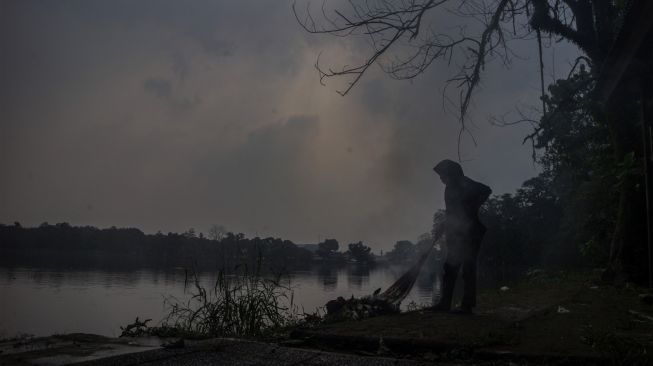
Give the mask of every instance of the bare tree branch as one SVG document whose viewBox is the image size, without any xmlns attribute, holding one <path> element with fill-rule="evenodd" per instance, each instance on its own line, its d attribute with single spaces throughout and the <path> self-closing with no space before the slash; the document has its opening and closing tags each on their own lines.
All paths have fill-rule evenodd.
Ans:
<svg viewBox="0 0 653 366">
<path fill-rule="evenodd" d="M 529 39 L 538 40 L 541 53 L 542 35 L 548 35 L 551 45 L 554 40 L 566 39 L 576 44 L 588 56 L 585 60 L 588 65 L 594 65 L 600 54 L 595 41 L 593 0 L 356 0 L 348 0 L 349 11 L 338 9 L 328 11 L 324 2 L 321 9 L 322 22 L 316 22 L 308 5 L 305 11 L 306 15 L 300 18 L 295 3 L 292 8 L 298 22 L 308 33 L 327 34 L 341 37 L 356 36 L 368 37 L 372 50 L 361 63 L 351 66 L 346 65 L 337 70 L 321 67 L 319 56 L 316 65 L 322 85 L 328 77 L 348 77 L 347 87 L 337 92 L 344 96 L 354 87 L 373 64 L 379 65 L 381 69 L 395 79 L 412 79 L 424 72 L 438 59 L 449 64 L 464 59 L 456 74 L 447 80 L 443 94 L 443 105 L 455 104 L 457 117 L 461 124 L 458 144 L 460 149 L 462 136 L 467 133 L 474 139 L 473 135 L 467 130 L 466 119 L 473 95 L 481 80 L 482 73 L 487 62 L 498 59 L 508 68 L 512 59 L 518 57 L 509 47 L 509 41 L 516 39 Z M 436 31 L 425 25 L 426 15 L 435 9 L 462 18 L 474 19 L 481 28 L 475 31 L 462 26 L 453 31 Z M 447 94 L 450 86 L 457 88 L 458 102 L 453 104 Z M 543 88 L 543 62 L 540 56 L 540 76 Z M 612 8 L 604 7 L 601 14 L 605 16 L 610 14 Z M 401 56 L 392 56 L 393 51 Z"/>
</svg>

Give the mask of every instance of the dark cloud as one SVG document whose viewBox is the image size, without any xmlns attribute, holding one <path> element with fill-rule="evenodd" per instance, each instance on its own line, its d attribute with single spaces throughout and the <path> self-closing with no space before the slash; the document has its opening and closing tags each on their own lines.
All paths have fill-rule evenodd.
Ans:
<svg viewBox="0 0 653 366">
<path fill-rule="evenodd" d="M 165 79 L 159 78 L 149 78 L 143 81 L 143 87 L 145 91 L 152 94 L 158 98 L 162 99 L 166 99 L 170 98 L 172 91 L 172 86 L 170 81 Z"/>
<path fill-rule="evenodd" d="M 231 153 L 224 157 L 219 157 L 222 162 L 218 170 L 229 179 L 234 179 L 234 183 L 243 183 L 247 186 L 251 185 L 260 187 L 263 194 L 269 194 L 273 195 L 280 190 L 292 191 L 301 182 L 303 177 L 310 174 L 310 149 L 319 133 L 319 126 L 317 117 L 311 116 L 292 116 L 286 122 L 269 124 L 250 132 L 246 140 Z M 245 187 L 241 185 L 237 189 Z"/>
<path fill-rule="evenodd" d="M 200 42 L 206 52 L 216 56 L 223 56 L 225 57 L 233 55 L 237 48 L 235 43 L 214 38 L 201 36 L 197 38 Z"/>
<path fill-rule="evenodd" d="M 412 239 L 429 228 L 432 212 L 442 206 L 442 186 L 430 168 L 442 158 L 456 158 L 459 123 L 442 109 L 441 86 L 453 70 L 440 63 L 412 83 L 391 80 L 375 67 L 345 99 L 334 93 L 342 79 L 321 87 L 313 64 L 321 51 L 325 65 L 335 67 L 363 57 L 364 43 L 305 34 L 296 23 L 289 3 L 274 1 L 117 1 L 10 2 L 0 12 L 0 129 L 0 169 L 5 173 L 0 181 L 0 222 L 20 221 L 32 226 L 44 221 L 105 226 L 136 226 L 148 231 L 183 231 L 192 226 L 201 231 L 216 223 L 247 234 L 274 235 L 301 242 L 313 242 L 328 235 L 344 242 L 363 240 L 377 248 L 388 248 L 398 239 Z M 520 145 L 526 129 L 498 129 L 484 122 L 488 115 L 505 113 L 518 102 L 537 103 L 538 79 L 536 63 L 523 62 L 505 73 L 489 64 L 470 116 L 477 123 L 468 125 L 478 141 L 477 147 L 466 137 L 462 144 L 465 173 L 492 186 L 496 193 L 509 192 L 537 171 L 530 160 L 530 147 Z M 516 45 L 516 51 L 529 57 L 534 47 Z"/>
<path fill-rule="evenodd" d="M 202 101 L 198 96 L 191 97 L 180 95 L 175 95 L 173 92 L 173 85 L 171 81 L 163 78 L 148 78 L 143 81 L 143 88 L 147 93 L 151 94 L 162 101 L 173 110 L 178 111 L 187 111 L 194 107 Z"/>
<path fill-rule="evenodd" d="M 316 197 L 311 198 L 314 188 L 311 181 L 315 160 L 314 142 L 319 135 L 319 119 L 313 116 L 293 116 L 282 122 L 272 123 L 252 131 L 244 142 L 233 149 L 205 156 L 196 166 L 196 170 L 204 172 L 208 185 L 214 188 L 214 195 L 208 198 L 214 211 L 213 217 L 228 226 L 262 234 L 275 234 L 289 230 L 301 233 L 303 224 L 299 219 L 311 214 L 310 209 Z M 234 218 L 247 217 L 245 221 Z"/>
<path fill-rule="evenodd" d="M 182 81 L 186 79 L 190 72 L 190 64 L 185 55 L 181 52 L 178 51 L 173 53 L 171 57 L 172 61 L 172 70 L 174 74 L 178 79 Z"/>
</svg>

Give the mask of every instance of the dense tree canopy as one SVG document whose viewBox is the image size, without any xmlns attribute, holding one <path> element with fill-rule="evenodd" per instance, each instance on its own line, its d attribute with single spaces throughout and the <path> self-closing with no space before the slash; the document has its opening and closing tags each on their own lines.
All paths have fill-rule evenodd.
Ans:
<svg viewBox="0 0 653 366">
<path fill-rule="evenodd" d="M 327 239 L 322 242 L 318 243 L 318 247 L 316 253 L 321 260 L 332 261 L 338 261 L 343 260 L 342 254 L 338 252 L 339 248 L 339 242 L 335 239 Z"/>
</svg>

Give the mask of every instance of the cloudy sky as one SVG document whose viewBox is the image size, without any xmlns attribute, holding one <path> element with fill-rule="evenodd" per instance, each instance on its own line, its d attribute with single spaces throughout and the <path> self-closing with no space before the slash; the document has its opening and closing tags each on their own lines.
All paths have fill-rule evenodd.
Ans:
<svg viewBox="0 0 653 366">
<path fill-rule="evenodd" d="M 429 229 L 433 211 L 443 207 L 443 186 L 431 169 L 440 159 L 457 157 L 458 123 L 455 116 L 442 111 L 442 82 L 456 70 L 444 64 L 434 64 L 428 72 L 412 82 L 393 81 L 375 68 L 344 98 L 336 93 L 343 81 L 332 81 L 321 87 L 314 65 L 320 51 L 324 62 L 335 67 L 362 58 L 367 50 L 361 41 L 306 34 L 295 21 L 290 2 L 278 0 L 232 1 L 2 1 L 0 9 L 0 222 L 28 225 L 66 221 L 74 225 L 136 227 L 148 232 L 184 231 L 192 227 L 205 233 L 213 223 L 250 236 L 279 236 L 299 243 L 334 237 L 344 243 L 361 240 L 377 249 L 389 249 L 397 239 L 412 239 Z M 529 147 L 521 144 L 529 129 L 525 127 L 498 128 L 489 124 L 486 117 L 510 112 L 517 104 L 538 105 L 539 84 L 534 43 L 526 42 L 514 45 L 521 58 L 508 71 L 495 64 L 488 66 L 471 110 L 477 147 L 468 139 L 463 142 L 463 166 L 467 175 L 491 186 L 495 193 L 513 192 L 526 179 L 536 174 Z M 546 51 L 547 80 L 564 76 L 575 51 L 560 45 Z"/>
</svg>

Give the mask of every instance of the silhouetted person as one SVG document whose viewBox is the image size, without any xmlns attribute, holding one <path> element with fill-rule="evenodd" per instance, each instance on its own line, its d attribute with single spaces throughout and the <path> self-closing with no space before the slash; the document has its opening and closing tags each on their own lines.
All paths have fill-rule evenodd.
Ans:
<svg viewBox="0 0 653 366">
<path fill-rule="evenodd" d="M 462 276 L 464 283 L 464 292 L 461 307 L 458 311 L 462 313 L 471 313 L 472 309 L 476 304 L 477 257 L 481 242 L 486 230 L 485 226 L 479 221 L 478 212 L 481 206 L 487 199 L 492 191 L 488 186 L 472 180 L 464 175 L 461 165 L 451 160 L 443 160 L 434 167 L 434 171 L 438 174 L 445 185 L 445 222 L 437 229 L 436 238 L 444 233 L 446 240 L 447 254 L 443 268 L 442 287 L 440 302 L 431 309 L 438 311 L 450 311 L 452 298 L 459 270 L 462 265 Z"/>
</svg>

